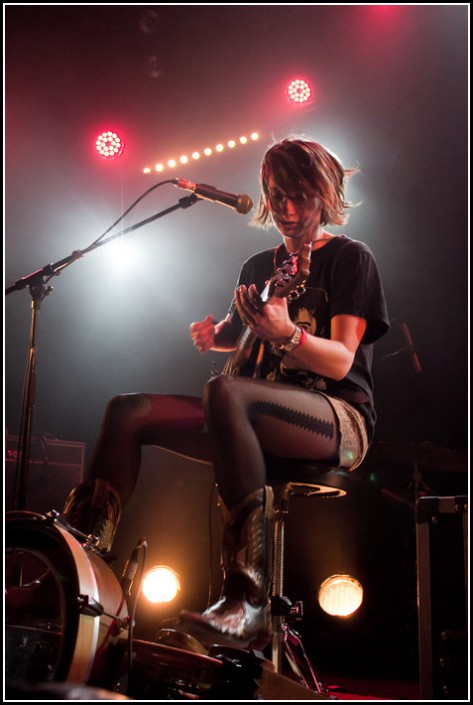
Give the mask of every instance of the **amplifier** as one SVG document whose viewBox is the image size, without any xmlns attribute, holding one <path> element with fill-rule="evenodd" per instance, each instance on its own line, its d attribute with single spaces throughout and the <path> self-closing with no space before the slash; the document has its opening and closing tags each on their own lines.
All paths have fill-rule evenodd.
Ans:
<svg viewBox="0 0 473 705">
<path fill-rule="evenodd" d="M 44 513 L 54 509 L 62 511 L 65 500 L 70 492 L 83 478 L 85 459 L 85 443 L 74 441 L 63 441 L 46 434 L 33 434 L 31 441 L 25 505 L 24 509 L 40 513 Z M 19 438 L 15 436 L 7 436 L 5 443 L 5 510 L 13 510 L 14 504 L 15 480 Z"/>
</svg>

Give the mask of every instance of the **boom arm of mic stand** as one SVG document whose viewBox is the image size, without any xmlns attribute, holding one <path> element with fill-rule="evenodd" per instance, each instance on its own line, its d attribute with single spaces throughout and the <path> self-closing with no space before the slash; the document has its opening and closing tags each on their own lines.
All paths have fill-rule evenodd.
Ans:
<svg viewBox="0 0 473 705">
<path fill-rule="evenodd" d="M 48 264 L 36 271 L 18 280 L 11 286 L 5 290 L 5 295 L 11 294 L 15 291 L 23 289 L 27 286 L 37 285 L 39 279 L 43 277 L 51 277 L 59 274 L 62 270 L 85 254 L 106 244 L 114 239 L 137 229 L 180 208 L 184 209 L 189 207 L 202 199 L 194 194 L 188 196 L 180 199 L 177 204 L 135 224 L 101 241 L 97 241 L 83 250 L 79 250 L 75 251 L 70 255 L 54 263 Z"/>
<path fill-rule="evenodd" d="M 14 486 L 13 509 L 22 511 L 26 506 L 26 498 L 28 474 L 31 446 L 31 435 L 36 383 L 36 343 L 37 321 L 41 301 L 52 291 L 54 287 L 46 286 L 42 278 L 59 275 L 63 269 L 87 253 L 122 235 L 137 229 L 179 208 L 186 208 L 201 200 L 198 196 L 192 194 L 179 200 L 177 204 L 131 226 L 126 229 L 103 240 L 97 241 L 83 251 L 75 251 L 67 257 L 54 263 L 46 265 L 40 269 L 18 280 L 5 291 L 6 295 L 29 286 L 32 299 L 31 310 L 32 310 L 28 356 L 23 391 L 22 408 Z"/>
</svg>

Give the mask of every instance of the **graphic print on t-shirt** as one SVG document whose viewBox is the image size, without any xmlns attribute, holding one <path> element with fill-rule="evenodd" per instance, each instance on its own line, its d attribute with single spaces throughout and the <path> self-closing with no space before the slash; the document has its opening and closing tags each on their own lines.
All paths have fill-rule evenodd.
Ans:
<svg viewBox="0 0 473 705">
<path fill-rule="evenodd" d="M 321 288 L 308 287 L 300 299 L 290 304 L 289 308 L 291 319 L 296 325 L 306 330 L 308 334 L 326 338 L 330 338 L 330 332 L 327 328 L 330 319 L 329 312 L 329 299 L 328 292 Z M 325 379 L 314 373 L 304 369 L 300 369 L 300 364 L 294 358 L 287 356 L 280 358 L 273 355 L 264 378 L 274 381 L 278 381 L 301 386 L 307 389 L 316 389 L 320 391 L 326 390 L 327 386 Z"/>
</svg>

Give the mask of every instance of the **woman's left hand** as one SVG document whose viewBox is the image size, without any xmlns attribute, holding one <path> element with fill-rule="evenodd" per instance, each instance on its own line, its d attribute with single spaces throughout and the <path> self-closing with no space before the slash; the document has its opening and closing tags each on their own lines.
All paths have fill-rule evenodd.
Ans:
<svg viewBox="0 0 473 705">
<path fill-rule="evenodd" d="M 243 285 L 235 291 L 235 298 L 238 312 L 243 321 L 247 324 L 252 332 L 260 338 L 279 344 L 285 343 L 293 334 L 295 325 L 290 318 L 286 298 L 274 297 L 270 299 L 263 306 L 255 285 L 251 284 L 249 288 Z"/>
</svg>

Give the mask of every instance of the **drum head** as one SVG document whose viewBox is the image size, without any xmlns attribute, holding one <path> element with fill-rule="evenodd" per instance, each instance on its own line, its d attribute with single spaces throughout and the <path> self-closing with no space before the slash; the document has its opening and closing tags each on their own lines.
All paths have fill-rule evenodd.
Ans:
<svg viewBox="0 0 473 705">
<path fill-rule="evenodd" d="M 26 512 L 22 518 L 17 514 L 7 518 L 5 560 L 5 644 L 6 675 L 11 679 L 40 682 L 66 679 L 67 668 L 72 656 L 73 643 L 67 634 L 77 630 L 78 610 L 71 605 L 78 593 L 78 585 L 72 556 L 65 549 L 61 534 L 46 524 L 44 517 Z"/>
</svg>

